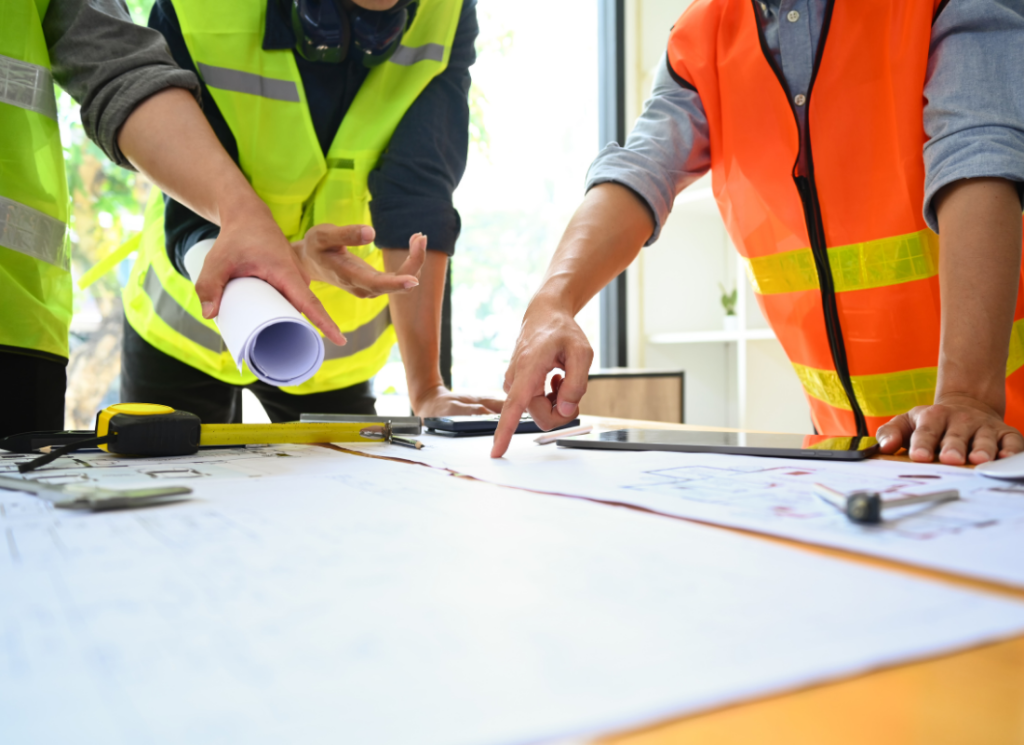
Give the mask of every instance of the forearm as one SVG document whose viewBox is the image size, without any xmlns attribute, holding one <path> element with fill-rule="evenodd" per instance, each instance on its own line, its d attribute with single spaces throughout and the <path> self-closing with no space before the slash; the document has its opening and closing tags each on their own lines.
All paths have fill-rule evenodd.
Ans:
<svg viewBox="0 0 1024 745">
<path fill-rule="evenodd" d="M 420 276 L 420 285 L 407 294 L 394 294 L 389 296 L 390 309 L 407 378 L 413 411 L 418 411 L 420 402 L 425 395 L 443 385 L 439 364 L 442 302 L 447 269 L 447 255 L 438 251 L 428 251 Z M 409 254 L 409 250 L 383 249 L 385 270 L 389 272 L 397 272 Z"/>
<path fill-rule="evenodd" d="M 254 192 L 246 179 L 220 143 L 193 97 L 183 89 L 171 88 L 160 92 L 140 104 L 127 119 L 118 136 L 119 147 L 132 165 L 174 199 L 208 220 L 223 227 L 226 221 L 256 214 L 269 217 L 269 210 Z"/>
<path fill-rule="evenodd" d="M 1005 407 L 1005 369 L 1020 272 L 1022 238 L 1021 205 L 1015 183 L 1002 179 L 980 178 L 954 182 L 940 191 L 935 201 L 940 231 L 939 277 L 942 302 L 941 337 L 936 399 L 940 401 L 947 397 L 966 396 L 985 403 L 1001 416 Z"/>
<path fill-rule="evenodd" d="M 571 220 L 551 261 L 540 288 L 531 303 L 575 315 L 608 283 L 629 266 L 653 231 L 654 221 L 646 204 L 629 189 L 616 183 L 603 183 L 591 189 Z"/>
</svg>

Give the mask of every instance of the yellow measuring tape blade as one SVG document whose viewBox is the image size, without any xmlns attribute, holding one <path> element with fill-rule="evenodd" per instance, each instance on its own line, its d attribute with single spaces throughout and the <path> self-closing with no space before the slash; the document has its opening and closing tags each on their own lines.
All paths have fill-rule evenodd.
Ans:
<svg viewBox="0 0 1024 745">
<path fill-rule="evenodd" d="M 199 444 L 201 447 L 257 444 L 295 444 L 345 442 L 383 442 L 384 421 L 377 423 L 313 423 L 299 422 L 268 424 L 202 424 Z M 376 437 L 362 436 L 361 431 L 379 428 L 381 435 Z"/>
<path fill-rule="evenodd" d="M 141 233 L 134 236 L 97 263 L 79 278 L 78 285 L 79 289 L 84 290 L 105 274 L 113 269 L 124 259 L 133 252 L 137 250 L 141 241 Z"/>
</svg>

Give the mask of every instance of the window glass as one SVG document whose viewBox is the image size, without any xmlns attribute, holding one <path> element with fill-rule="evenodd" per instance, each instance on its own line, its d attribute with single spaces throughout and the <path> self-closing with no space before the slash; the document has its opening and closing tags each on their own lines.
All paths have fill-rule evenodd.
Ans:
<svg viewBox="0 0 1024 745">
<path fill-rule="evenodd" d="M 591 0 L 520 0 L 516 2 L 482 2 L 478 7 L 481 29 L 471 97 L 473 137 L 466 174 L 455 198 L 462 218 L 463 230 L 453 262 L 453 384 L 456 390 L 500 389 L 527 304 L 538 286 L 565 227 L 582 198 L 586 171 L 598 148 L 598 93 L 597 4 Z M 598 355 L 598 305 L 593 301 L 578 317 Z"/>
</svg>

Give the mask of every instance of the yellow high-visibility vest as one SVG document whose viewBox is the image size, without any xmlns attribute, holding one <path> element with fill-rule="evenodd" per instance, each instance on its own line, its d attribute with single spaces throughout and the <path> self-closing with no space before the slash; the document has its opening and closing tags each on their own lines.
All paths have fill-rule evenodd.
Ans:
<svg viewBox="0 0 1024 745">
<path fill-rule="evenodd" d="M 236 140 L 241 168 L 289 240 L 298 240 L 315 224 L 370 224 L 368 174 L 376 167 L 402 117 L 432 79 L 446 69 L 463 0 L 421 0 L 414 20 L 392 58 L 369 72 L 325 156 L 316 137 L 303 85 L 292 50 L 262 50 L 267 4 L 264 0 L 173 0 L 188 50 Z M 156 193 L 148 205 L 139 254 L 124 294 L 126 315 L 133 328 L 156 348 L 226 383 L 247 384 L 257 380 L 249 370 L 239 373 L 213 322 L 204 320 L 193 284 L 174 269 L 165 247 L 163 199 Z M 384 366 L 395 339 L 386 297 L 359 299 L 331 285 L 314 282 L 312 288 L 349 341 L 341 348 L 326 340 L 326 360 L 318 373 L 303 385 L 282 389 L 299 395 L 346 387 L 368 380 Z M 354 250 L 379 270 L 384 267 L 381 250 L 373 246 Z"/>
<path fill-rule="evenodd" d="M 50 0 L 4 0 L 0 16 L 0 294 L 0 348 L 66 362 L 68 355 L 68 331 L 72 314 L 72 294 L 68 234 L 69 200 L 50 62 L 41 22 Z"/>
</svg>

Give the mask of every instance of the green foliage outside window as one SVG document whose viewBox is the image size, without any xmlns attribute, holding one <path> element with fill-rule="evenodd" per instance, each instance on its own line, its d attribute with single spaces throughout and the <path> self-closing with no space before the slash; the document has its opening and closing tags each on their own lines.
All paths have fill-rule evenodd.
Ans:
<svg viewBox="0 0 1024 745">
<path fill-rule="evenodd" d="M 144 177 L 112 164 L 97 146 L 87 138 L 81 124 L 79 107 L 68 94 L 57 88 L 58 108 L 69 188 L 72 201 L 71 224 L 72 265 L 75 280 L 141 228 L 143 209 L 151 187 Z M 71 354 L 68 370 L 68 389 L 66 405 L 66 427 L 89 428 L 93 424 L 96 410 L 116 400 L 119 374 L 122 315 L 119 280 L 125 280 L 130 261 L 117 270 L 103 277 L 86 290 L 75 289 L 74 304 L 75 314 L 70 338 Z M 128 7 L 136 23 L 145 23 L 154 0 L 128 0 Z"/>
</svg>

